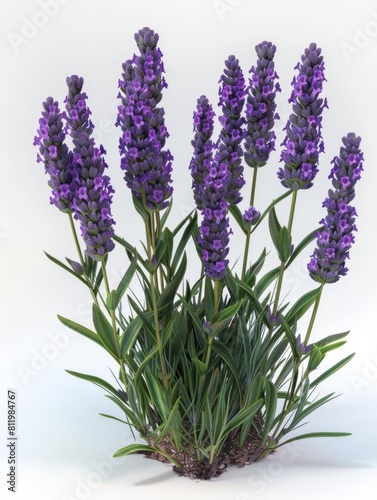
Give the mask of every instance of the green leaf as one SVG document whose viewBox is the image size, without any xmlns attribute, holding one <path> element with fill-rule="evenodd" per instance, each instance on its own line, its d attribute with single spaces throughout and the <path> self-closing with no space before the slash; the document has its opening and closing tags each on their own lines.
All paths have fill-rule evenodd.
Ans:
<svg viewBox="0 0 377 500">
<path fill-rule="evenodd" d="M 261 446 L 265 441 L 270 431 L 274 420 L 277 406 L 277 391 L 274 384 L 269 380 L 265 378 L 264 380 L 265 396 L 265 405 L 266 409 L 265 413 L 263 433 L 261 437 Z"/>
<path fill-rule="evenodd" d="M 292 190 L 287 190 L 285 193 L 276 199 L 272 201 L 259 218 L 257 222 L 253 227 L 251 233 L 253 233 L 261 223 L 266 216 L 269 215 L 270 211 L 279 203 L 284 199 L 291 195 L 292 194 Z"/>
<path fill-rule="evenodd" d="M 296 246 L 295 247 L 287 263 L 286 264 L 285 269 L 287 269 L 296 258 L 308 244 L 309 244 L 316 238 L 317 232 L 324 228 L 321 227 L 311 232 Z"/>
<path fill-rule="evenodd" d="M 89 381 L 98 386 L 102 388 L 119 399 L 119 395 L 118 391 L 107 382 L 102 379 L 98 377 L 81 373 L 69 370 L 65 370 L 67 373 L 71 375 L 84 380 Z"/>
<path fill-rule="evenodd" d="M 245 235 L 248 232 L 245 230 L 244 223 L 242 216 L 242 214 L 238 206 L 236 205 L 230 205 L 229 207 L 229 211 L 233 216 L 235 220 Z"/>
<path fill-rule="evenodd" d="M 118 421 L 124 424 L 130 425 L 128 424 L 130 423 L 126 421 L 118 418 L 114 416 L 102 413 L 100 413 L 98 414 L 104 417 Z"/>
<path fill-rule="evenodd" d="M 128 455 L 135 453 L 141 453 L 156 452 L 156 450 L 152 447 L 147 445 L 137 444 L 133 444 L 125 447 L 121 449 L 114 453 L 113 457 L 116 458 L 122 457 Z"/>
<path fill-rule="evenodd" d="M 209 334 L 209 339 L 213 339 L 224 329 L 229 326 L 234 317 L 237 313 L 242 303 L 241 301 L 228 307 L 222 310 L 220 314 L 216 315 L 214 319 L 215 323 L 210 323 Z"/>
<path fill-rule="evenodd" d="M 199 372 L 201 376 L 205 374 L 207 371 L 207 365 L 201 361 L 200 362 L 199 358 L 196 357 L 192 359 L 193 362 Z"/>
<path fill-rule="evenodd" d="M 288 259 L 291 253 L 291 237 L 287 229 L 284 225 L 279 232 L 276 239 L 275 246 L 277 250 L 280 261 L 285 263 Z"/>
<path fill-rule="evenodd" d="M 312 432 L 314 433 L 309 433 L 296 436 L 281 443 L 276 446 L 276 448 L 277 448 L 284 445 L 294 441 L 311 438 L 324 437 L 343 437 L 352 435 L 351 433 L 345 432 Z"/>
<path fill-rule="evenodd" d="M 296 412 L 296 413 L 289 427 L 290 430 L 295 428 L 299 422 L 303 420 L 305 418 L 311 413 L 328 402 L 334 399 L 339 396 L 333 395 L 336 393 L 331 393 L 312 403 L 307 406 L 300 412 Z"/>
<path fill-rule="evenodd" d="M 311 350 L 308 365 L 308 370 L 309 372 L 314 370 L 319 366 L 322 361 L 325 355 L 321 352 L 321 348 L 318 347 L 314 345 Z"/>
<path fill-rule="evenodd" d="M 96 333 L 82 325 L 79 324 L 66 318 L 59 315 L 57 315 L 58 318 L 60 322 L 72 330 L 92 340 L 98 344 L 102 347 L 103 347 L 103 345 L 99 337 Z"/>
<path fill-rule="evenodd" d="M 269 213 L 268 221 L 270 234 L 271 236 L 272 241 L 276 247 L 278 235 L 281 231 L 282 228 L 277 218 L 276 212 L 274 207 L 272 207 Z"/>
<path fill-rule="evenodd" d="M 117 288 L 114 293 L 114 298 L 112 302 L 112 306 L 113 307 L 109 308 L 115 310 L 119 304 L 133 277 L 137 268 L 137 254 L 135 249 L 134 256 L 127 270 L 121 280 Z"/>
<path fill-rule="evenodd" d="M 74 276 L 87 286 L 90 288 L 90 286 L 88 282 L 79 274 L 75 271 L 57 259 L 46 252 L 44 252 L 48 259 L 66 271 Z"/>
<path fill-rule="evenodd" d="M 255 287 L 255 293 L 257 297 L 260 297 L 263 293 L 274 280 L 278 277 L 280 270 L 280 266 L 279 266 L 275 268 L 266 273 L 258 282 Z"/>
<path fill-rule="evenodd" d="M 138 213 L 140 214 L 144 221 L 148 220 L 150 214 L 149 213 L 146 209 L 142 200 L 142 199 L 134 195 L 132 195 L 132 200 L 135 208 Z"/>
<path fill-rule="evenodd" d="M 93 304 L 93 322 L 97 333 L 100 338 L 103 345 L 117 360 L 118 357 L 117 350 L 114 338 L 114 334 L 112 326 L 104 314 L 99 307 L 95 304 Z"/>
<path fill-rule="evenodd" d="M 285 316 L 286 321 L 289 323 L 295 317 L 296 321 L 300 319 L 314 303 L 317 299 L 322 290 L 323 286 L 322 285 L 317 288 L 306 293 L 298 299 L 292 307 Z"/>
<path fill-rule="evenodd" d="M 227 435 L 236 428 L 242 425 L 245 421 L 250 420 L 254 417 L 257 412 L 262 408 L 264 402 L 262 398 L 252 404 L 248 406 L 235 415 L 228 423 L 223 430 L 223 435 Z"/>
<path fill-rule="evenodd" d="M 180 398 L 178 398 L 167 419 L 163 422 L 161 431 L 154 443 L 157 447 L 158 444 L 174 426 L 176 426 L 180 419 L 179 406 L 180 402 Z"/>
<path fill-rule="evenodd" d="M 342 339 L 347 336 L 350 332 L 351 331 L 346 331 L 348 332 L 344 332 L 337 334 L 330 335 L 320 340 L 315 342 L 315 346 L 316 345 L 319 347 L 323 347 L 334 342 Z"/>
<path fill-rule="evenodd" d="M 355 353 L 352 354 L 347 356 L 337 363 L 331 367 L 314 380 L 310 385 L 310 388 L 314 388 L 337 371 L 344 366 L 354 357 Z"/>
<path fill-rule="evenodd" d="M 156 377 L 153 375 L 149 369 L 146 369 L 144 373 L 145 380 L 151 400 L 152 405 L 153 404 L 162 420 L 163 421 L 167 419 L 167 407 L 164 389 Z"/>
<path fill-rule="evenodd" d="M 232 373 L 238 389 L 241 401 L 242 397 L 242 393 L 240 385 L 239 376 L 239 372 L 236 365 L 236 362 L 232 353 L 227 347 L 226 345 L 221 342 L 214 340 L 212 344 L 212 349 L 220 356 Z"/>
<path fill-rule="evenodd" d="M 174 300 L 177 291 L 184 277 L 186 271 L 187 263 L 187 259 L 186 254 L 184 254 L 180 265 L 178 269 L 167 286 L 163 291 L 160 296 L 157 302 L 157 308 L 160 309 L 167 305 L 171 305 Z"/>
<path fill-rule="evenodd" d="M 173 260 L 171 266 L 171 271 L 172 275 L 174 275 L 179 262 L 189 240 L 197 228 L 197 214 L 196 209 L 194 214 L 191 218 L 183 234 L 175 252 Z M 173 237 L 176 233 L 175 231 Z"/>
<path fill-rule="evenodd" d="M 143 325 L 142 321 L 138 316 L 133 319 L 125 329 L 120 339 L 120 346 L 121 350 L 122 358 L 124 358 L 134 344 Z"/>
<path fill-rule="evenodd" d="M 161 228 L 164 228 L 165 225 L 171 212 L 173 204 L 173 199 L 171 198 L 168 205 L 165 210 L 160 222 Z"/>
</svg>

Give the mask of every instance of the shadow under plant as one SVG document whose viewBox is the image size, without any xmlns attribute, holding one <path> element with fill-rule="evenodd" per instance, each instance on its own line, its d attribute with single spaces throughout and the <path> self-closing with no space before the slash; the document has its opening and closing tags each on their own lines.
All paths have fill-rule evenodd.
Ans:
<svg viewBox="0 0 377 500">
<path fill-rule="evenodd" d="M 166 85 L 158 35 L 147 27 L 134 34 L 139 53 L 123 64 L 117 123 L 121 131 L 119 148 L 125 180 L 145 228 L 145 241 L 139 248 L 115 233 L 111 207 L 113 192 L 102 145 L 97 148 L 82 78 L 75 75 L 67 78 L 68 92 L 63 113 L 54 98 L 46 98 L 35 143 L 39 148 L 38 160 L 44 164 L 52 190 L 51 203 L 68 216 L 78 257 L 64 262 L 48 254 L 48 258 L 82 282 L 92 299 L 93 329 L 60 316 L 60 322 L 104 348 L 119 368 L 118 386 L 92 375 L 69 371 L 72 375 L 99 385 L 117 406 L 121 416 L 104 416 L 121 421 L 142 437 L 146 444 L 131 444 L 114 453 L 117 457 L 137 452 L 172 465 L 177 473 L 204 480 L 219 475 L 230 465 L 242 466 L 257 460 L 290 442 L 306 438 L 346 436 L 343 432 L 294 433 L 315 410 L 336 397 L 334 392 L 317 398 L 319 385 L 353 358 L 349 354 L 318 375 L 317 371 L 327 353 L 344 345 L 348 331 L 312 341 L 314 325 L 324 287 L 348 273 L 345 264 L 354 240 L 356 209 L 351 205 L 362 169 L 361 139 L 353 133 L 346 134 L 329 176 L 332 185 L 323 204 L 325 214 L 319 226 L 298 243 L 292 243 L 294 216 L 301 192 L 311 188 L 317 174 L 319 158 L 324 148 L 321 134 L 322 114 L 328 103 L 321 96 L 324 79 L 324 64 L 320 49 L 313 43 L 306 48 L 296 68 L 289 104 L 293 107 L 286 125 L 278 177 L 285 191 L 266 207 L 254 207 L 259 169 L 267 164 L 271 151 L 275 149 L 276 94 L 280 89 L 274 63 L 275 47 L 270 41 L 256 45 L 257 61 L 247 83 L 235 55 L 227 58 L 219 86 L 220 132 L 215 136 L 215 111 L 206 96 L 199 96 L 194 114 L 193 156 L 189 166 L 196 207 L 174 229 L 167 226 L 172 207 L 172 153 L 165 147 L 168 134 L 160 101 Z M 308 274 L 318 285 L 291 304 L 282 300 L 285 273 L 300 254 L 315 240 L 315 247 L 307 265 Z M 260 256 L 251 263 L 250 248 L 258 241 L 253 237 L 262 224 L 267 222 L 279 265 L 265 272 L 268 248 L 259 248 Z M 107 271 L 108 258 L 116 245 L 123 248 L 128 268 L 114 289 L 110 287 Z M 228 254 L 234 225 L 245 240 L 240 268 L 230 264 Z M 193 244 L 203 268 L 194 279 L 188 271 L 186 251 Z M 276 209 L 283 200 L 291 201 L 287 225 L 280 224 Z M 241 212 L 240 207 L 249 171 L 251 183 L 247 207 Z M 136 297 L 127 291 L 134 280 L 141 282 L 143 294 Z M 298 323 L 306 314 L 310 315 L 306 332 L 302 332 Z M 72 138 L 73 149 L 66 144 L 66 134 Z"/>
</svg>

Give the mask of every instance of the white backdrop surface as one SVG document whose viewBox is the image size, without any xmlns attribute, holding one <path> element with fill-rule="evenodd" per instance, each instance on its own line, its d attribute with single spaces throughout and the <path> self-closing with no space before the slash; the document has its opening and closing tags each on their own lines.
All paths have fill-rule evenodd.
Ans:
<svg viewBox="0 0 377 500">
<path fill-rule="evenodd" d="M 318 0 L 310 5 L 294 0 L 259 2 L 255 0 L 138 0 L 21 0 L 1 3 L 1 94 L 0 271 L 1 382 L 0 399 L 0 489 L 2 498 L 11 498 L 6 482 L 9 470 L 6 434 L 7 388 L 17 392 L 17 499 L 55 500 L 126 498 L 139 499 L 210 498 L 233 500 L 307 498 L 359 498 L 373 500 L 377 498 L 377 442 L 375 426 L 377 415 L 376 264 L 376 171 L 377 7 L 375 1 Z M 333 157 L 338 153 L 342 137 L 351 131 L 361 136 L 365 158 L 363 179 L 357 187 L 358 233 L 347 276 L 326 290 L 314 334 L 319 336 L 352 329 L 348 344 L 337 357 L 356 351 L 355 359 L 328 382 L 325 388 L 343 395 L 312 416 L 307 430 L 343 430 L 354 434 L 344 439 L 301 441 L 250 467 L 232 469 L 219 478 L 207 483 L 174 476 L 169 467 L 135 456 L 116 461 L 111 458 L 114 451 L 132 441 L 128 429 L 97 414 L 114 411 L 100 389 L 66 375 L 65 368 L 109 377 L 109 360 L 96 346 L 63 328 L 57 321 L 56 312 L 81 322 L 89 322 L 90 304 L 83 289 L 45 258 L 44 250 L 62 259 L 75 254 L 67 219 L 49 204 L 49 190 L 42 166 L 35 161 L 37 151 L 33 144 L 43 101 L 49 94 L 62 103 L 66 93 L 65 77 L 74 73 L 84 77 L 97 138 L 108 152 L 109 173 L 116 191 L 113 212 L 118 231 L 136 243 L 143 236 L 119 167 L 118 146 L 119 131 L 115 128 L 117 84 L 123 62 L 135 53 L 134 33 L 146 25 L 159 33 L 168 86 L 162 102 L 170 135 L 168 145 L 175 158 L 173 175 L 175 192 L 173 223 L 178 221 L 193 205 L 188 167 L 191 155 L 192 113 L 198 96 L 205 93 L 216 105 L 218 81 L 228 54 L 238 57 L 246 75 L 256 59 L 254 46 L 265 39 L 277 44 L 276 67 L 283 92 L 278 96 L 278 110 L 282 118 L 277 127 L 278 145 L 283 138 L 283 127 L 290 112 L 288 101 L 293 70 L 304 49 L 312 40 L 322 48 L 326 67 L 324 93 L 330 105 L 323 118 L 324 151 L 314 188 L 300 196 L 293 236 L 298 239 L 314 227 L 323 215 L 321 204 L 329 186 L 328 175 Z M 279 160 L 279 147 L 261 173 L 257 202 L 262 206 L 284 191 L 276 177 Z M 305 269 L 308 255 L 304 255 L 287 277 L 286 284 L 293 299 L 311 286 Z M 121 251 L 113 252 L 110 275 L 115 284 L 125 265 Z M 237 238 L 231 252 L 237 257 Z"/>
</svg>

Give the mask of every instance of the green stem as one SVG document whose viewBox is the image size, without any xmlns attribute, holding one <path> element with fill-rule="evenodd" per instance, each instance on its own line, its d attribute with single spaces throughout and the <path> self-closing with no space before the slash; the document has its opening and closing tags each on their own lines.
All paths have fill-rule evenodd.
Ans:
<svg viewBox="0 0 377 500">
<path fill-rule="evenodd" d="M 72 214 L 72 212 L 68 212 L 68 216 L 72 233 L 79 258 L 82 268 L 83 266 L 83 270 L 85 273 L 85 263 L 84 259 L 79 242 Z"/>
<path fill-rule="evenodd" d="M 319 307 L 323 290 L 324 284 L 325 283 L 322 283 L 320 289 L 320 290 L 315 302 L 310 320 L 307 331 L 304 341 L 304 345 L 305 347 L 308 343 L 309 339 L 312 332 L 315 321 Z"/>
<path fill-rule="evenodd" d="M 291 387 L 289 391 L 292 395 L 285 402 L 280 421 L 275 430 L 274 434 L 274 438 L 277 436 L 278 432 L 283 424 L 285 419 L 290 412 L 293 404 L 298 394 L 301 389 L 304 382 L 308 376 L 309 372 L 309 368 L 307 367 L 303 374 L 300 382 L 296 387 L 292 387 L 292 382 L 296 377 L 299 365 L 295 364 L 291 381 Z M 322 282 L 320 290 L 315 302 L 310 320 L 305 338 L 303 344 L 307 347 L 310 336 L 312 332 L 315 321 L 319 307 L 323 290 L 324 284 Z"/>
<path fill-rule="evenodd" d="M 80 263 L 82 267 L 85 279 L 86 280 L 92 296 L 93 300 L 96 305 L 100 305 L 98 303 L 97 297 L 94 291 L 90 278 L 87 276 L 86 271 L 86 266 L 85 261 L 80 245 L 73 219 L 72 212 L 68 212 L 68 216 L 73 237 L 75 245 L 78 255 Z"/>
<path fill-rule="evenodd" d="M 120 367 L 122 381 L 126 390 L 127 387 L 127 378 L 124 364 L 123 359 L 121 353 L 119 338 L 118 332 L 117 330 L 115 313 L 114 309 L 109 309 L 111 318 L 111 321 L 114 338 L 119 365 Z M 104 260 L 101 261 L 103 277 L 107 296 L 109 296 L 110 292 L 109 282 L 106 267 Z"/>
<path fill-rule="evenodd" d="M 156 291 L 158 287 L 156 271 L 152 267 L 152 258 L 155 253 L 155 235 L 153 215 L 150 213 L 147 221 L 146 222 L 146 229 L 147 249 L 149 266 L 151 290 L 152 303 L 154 327 L 155 329 L 157 345 L 159 353 L 163 380 L 166 389 L 168 389 L 168 378 L 166 365 L 163 350 L 161 334 L 159 325 L 157 303 L 157 298 Z"/>
<path fill-rule="evenodd" d="M 285 262 L 281 262 L 276 290 L 274 302 L 273 313 L 272 311 L 273 316 L 276 316 L 278 310 L 280 297 L 281 293 L 284 275 L 285 266 Z M 288 223 L 287 229 L 289 236 L 291 236 L 295 209 L 297 198 L 297 191 L 293 191 L 292 195 L 291 204 Z"/>
<path fill-rule="evenodd" d="M 247 265 L 250 243 L 250 237 L 251 233 L 250 229 L 249 229 L 246 235 L 245 247 L 244 252 L 242 271 L 242 279 L 246 278 L 245 277 Z M 254 206 L 257 179 L 258 169 L 256 166 L 254 169 L 252 183 L 251 193 L 249 206 Z"/>
</svg>

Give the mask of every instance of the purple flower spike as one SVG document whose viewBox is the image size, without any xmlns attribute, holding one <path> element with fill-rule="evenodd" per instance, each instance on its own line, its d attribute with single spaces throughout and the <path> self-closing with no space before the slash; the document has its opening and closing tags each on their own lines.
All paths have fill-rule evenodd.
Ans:
<svg viewBox="0 0 377 500">
<path fill-rule="evenodd" d="M 348 270 L 345 266 L 345 262 L 349 257 L 349 251 L 354 241 L 354 233 L 357 229 L 355 223 L 356 209 L 348 203 L 355 197 L 355 183 L 359 180 L 363 168 L 362 163 L 363 155 L 359 148 L 361 138 L 350 132 L 346 137 L 342 139 L 344 146 L 341 147 L 339 157 L 335 157 L 333 161 L 334 166 L 329 176 L 335 190 L 329 190 L 328 197 L 323 203 L 323 207 L 327 209 L 327 216 L 320 222 L 324 227 L 317 235 L 317 246 L 308 265 L 310 276 L 316 281 L 322 283 L 333 283 L 339 280 L 340 276 L 345 276 Z"/>
<path fill-rule="evenodd" d="M 204 186 L 204 180 L 212 166 L 214 145 L 211 139 L 214 127 L 214 113 L 213 108 L 210 104 L 206 96 L 201 96 L 197 101 L 197 106 L 193 116 L 195 136 L 191 143 L 194 148 L 193 156 L 189 166 L 191 173 L 193 194 L 196 205 L 199 210 L 205 208 L 203 196 Z"/>
<path fill-rule="evenodd" d="M 122 103 L 118 108 L 118 116 L 116 125 L 121 127 L 122 133 L 119 144 L 119 148 L 121 156 L 121 167 L 125 172 L 124 178 L 133 195 L 142 199 L 148 209 L 153 211 L 165 208 L 168 204 L 173 191 L 171 175 L 173 157 L 169 150 L 162 150 L 169 135 L 165 126 L 164 109 L 157 106 L 162 97 L 162 90 L 167 86 L 163 76 L 164 70 L 161 52 L 157 45 L 159 39 L 158 34 L 148 28 L 144 28 L 134 35 L 141 55 L 134 55 L 133 60 L 127 60 L 123 65 L 123 78 L 119 83 L 121 91 L 118 96 Z"/>
<path fill-rule="evenodd" d="M 245 183 L 243 176 L 243 170 L 242 161 L 243 153 L 241 145 L 245 132 L 244 128 L 245 122 L 245 118 L 241 116 L 245 100 L 245 80 L 237 58 L 231 55 L 225 62 L 225 69 L 219 81 L 220 85 L 219 90 L 219 106 L 221 106 L 223 115 L 219 118 L 222 128 L 219 139 L 217 152 L 215 153 L 214 160 L 220 164 L 226 164 L 230 173 L 230 177 L 226 199 L 229 204 L 236 204 L 241 201 L 240 190 Z"/>
<path fill-rule="evenodd" d="M 66 101 L 66 118 L 69 131 L 74 145 L 73 156 L 78 176 L 78 188 L 73 203 L 76 218 L 80 221 L 82 234 L 85 242 L 87 255 L 96 260 L 100 260 L 115 247 L 112 238 L 114 234 L 114 220 L 112 219 L 110 207 L 112 200 L 113 189 L 110 184 L 110 178 L 103 174 L 107 165 L 103 157 L 105 152 L 101 145 L 98 150 L 92 137 L 94 127 L 89 118 L 91 113 L 86 104 L 87 95 L 82 92 L 83 79 L 74 75 L 67 78 L 68 94 Z"/>
<path fill-rule="evenodd" d="M 37 157 L 37 162 L 43 162 L 45 167 L 45 171 L 50 177 L 48 183 L 52 190 L 52 195 L 49 202 L 54 205 L 63 212 L 69 212 L 72 208 L 72 203 L 76 188 L 77 173 L 74 165 L 72 161 L 72 155 L 64 141 L 66 136 L 63 126 L 62 115 L 60 112 L 58 102 L 54 101 L 52 97 L 48 97 L 43 104 L 44 111 L 39 121 L 38 135 L 34 140 L 34 145 L 39 146 L 39 153 Z"/>
<path fill-rule="evenodd" d="M 205 273 L 210 277 L 214 279 L 221 279 L 225 277 L 228 260 L 226 258 L 229 252 L 228 244 L 231 231 L 229 227 L 229 221 L 227 217 L 228 205 L 224 198 L 226 194 L 230 176 L 226 164 L 219 165 L 215 162 L 204 180 L 203 199 L 205 208 L 202 211 L 202 220 L 198 242 L 202 250 L 202 260 Z"/>
<path fill-rule="evenodd" d="M 247 130 L 245 142 L 245 161 L 251 167 L 256 168 L 264 166 L 267 162 L 270 154 L 275 148 L 275 144 L 276 136 L 272 129 L 279 116 L 276 112 L 276 93 L 281 91 L 279 84 L 274 81 L 278 79 L 273 60 L 277 47 L 270 42 L 264 41 L 255 47 L 258 58 L 256 66 L 251 68 L 250 72 L 252 76 L 249 82 L 249 86 L 247 98 L 246 110 Z"/>
<path fill-rule="evenodd" d="M 305 51 L 295 69 L 299 70 L 292 82 L 293 90 L 289 100 L 292 104 L 293 112 L 290 116 L 285 128 L 286 136 L 282 144 L 284 148 L 281 154 L 281 160 L 284 164 L 284 168 L 279 169 L 278 176 L 283 186 L 293 190 L 306 189 L 310 188 L 318 171 L 318 164 L 319 154 L 325 150 L 321 135 L 322 119 L 321 115 L 323 110 L 327 105 L 326 99 L 319 98 L 325 78 L 324 73 L 324 64 L 320 49 L 313 42 Z"/>
</svg>

